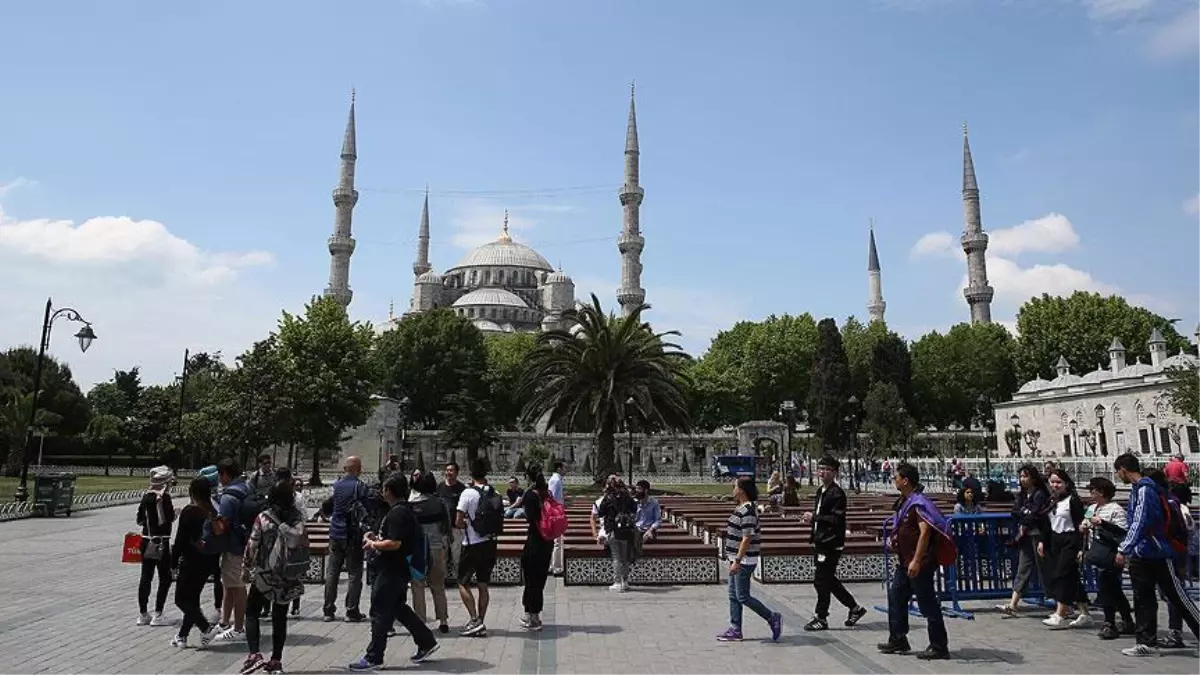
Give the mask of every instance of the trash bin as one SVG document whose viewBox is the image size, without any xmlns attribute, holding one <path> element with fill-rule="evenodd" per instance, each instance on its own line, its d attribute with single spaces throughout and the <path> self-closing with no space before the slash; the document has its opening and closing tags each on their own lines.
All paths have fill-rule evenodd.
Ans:
<svg viewBox="0 0 1200 675">
<path fill-rule="evenodd" d="M 43 517 L 55 517 L 61 514 L 69 517 L 72 510 L 76 476 L 68 473 L 49 473 L 34 475 L 34 510 L 36 515 Z"/>
</svg>

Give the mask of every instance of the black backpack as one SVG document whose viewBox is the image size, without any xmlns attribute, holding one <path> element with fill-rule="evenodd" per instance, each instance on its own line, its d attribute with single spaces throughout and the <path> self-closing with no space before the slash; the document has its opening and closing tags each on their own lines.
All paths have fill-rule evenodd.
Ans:
<svg viewBox="0 0 1200 675">
<path fill-rule="evenodd" d="M 267 501 L 265 496 L 249 490 L 248 486 L 243 490 L 235 487 L 226 489 L 224 494 L 231 494 L 239 500 L 238 515 L 238 521 L 236 525 L 245 533 L 251 530 L 256 519 L 267 507 Z"/>
<path fill-rule="evenodd" d="M 633 497 L 626 492 L 618 492 L 605 497 L 605 503 L 601 506 L 605 516 L 605 528 L 609 533 L 625 535 L 632 533 L 636 528 L 636 515 L 637 505 Z"/>
<path fill-rule="evenodd" d="M 474 516 L 470 522 L 472 528 L 479 536 L 491 539 L 498 537 L 503 531 L 504 517 L 504 511 L 503 498 L 490 486 L 473 486 L 472 488 L 479 492 L 479 499 Z"/>
</svg>

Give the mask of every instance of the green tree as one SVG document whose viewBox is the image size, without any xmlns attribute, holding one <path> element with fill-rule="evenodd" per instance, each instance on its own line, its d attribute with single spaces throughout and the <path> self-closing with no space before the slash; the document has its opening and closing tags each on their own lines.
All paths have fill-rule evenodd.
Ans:
<svg viewBox="0 0 1200 675">
<path fill-rule="evenodd" d="M 849 395 L 849 364 L 836 323 L 832 318 L 825 318 L 818 325 L 819 340 L 817 352 L 811 371 L 811 383 L 807 408 L 811 427 L 826 448 L 841 448 L 845 427 L 843 420 Z"/>
<path fill-rule="evenodd" d="M 526 423 L 543 420 L 552 427 L 587 428 L 579 423 L 587 420 L 596 439 L 597 475 L 606 475 L 615 464 L 615 435 L 621 421 L 631 416 L 637 418 L 639 429 L 645 433 L 667 430 L 690 431 L 691 425 L 685 388 L 685 368 L 691 359 L 675 345 L 664 340 L 677 332 L 655 333 L 649 324 L 642 321 L 642 314 L 649 305 L 638 306 L 628 317 L 618 318 L 604 312 L 598 299 L 593 295 L 590 303 L 565 312 L 566 323 L 577 326 L 570 331 L 556 330 L 542 333 L 522 375 L 519 393 L 524 401 L 523 418 Z"/>
<path fill-rule="evenodd" d="M 889 383 L 895 386 L 905 407 L 911 410 L 913 398 L 911 354 L 907 342 L 896 333 L 888 332 L 873 345 L 870 383 L 881 382 Z M 881 325 L 881 322 L 874 322 L 874 325 Z"/>
<path fill-rule="evenodd" d="M 109 414 L 96 414 L 92 418 L 84 434 L 84 441 L 93 452 L 104 456 L 104 468 L 106 476 L 110 475 L 110 469 L 112 462 L 112 458 L 120 449 L 121 445 L 125 440 L 122 435 L 123 420 L 115 415 Z"/>
<path fill-rule="evenodd" d="M 90 410 L 87 401 L 79 387 L 74 381 L 72 372 L 68 366 L 59 362 L 49 353 L 44 358 L 38 407 L 54 414 L 53 428 L 48 430 L 56 435 L 69 436 L 78 435 L 84 431 L 90 418 Z M 8 373 L 4 377 L 12 382 L 10 386 L 22 394 L 32 394 L 38 353 L 30 347 L 18 347 L 6 351 L 4 359 Z"/>
<path fill-rule="evenodd" d="M 295 422 L 294 435 L 313 455 L 312 485 L 320 485 L 320 455 L 323 450 L 336 450 L 345 430 L 366 423 L 372 409 L 372 366 L 370 355 L 374 335 L 369 324 L 350 321 L 342 307 L 330 298 L 317 298 L 307 305 L 303 316 L 284 313 L 277 334 L 278 355 L 286 381 L 292 389 L 290 400 Z"/>
<path fill-rule="evenodd" d="M 496 442 L 499 438 L 494 431 L 496 426 L 492 409 L 485 392 L 480 391 L 484 384 L 480 380 L 473 383 L 477 390 L 448 395 L 447 406 L 442 415 L 443 421 L 442 428 L 447 443 L 466 448 L 468 467 L 479 457 L 479 452 Z"/>
<path fill-rule="evenodd" d="M 140 369 L 137 365 L 128 370 L 119 370 L 114 373 L 113 382 L 115 386 L 123 392 L 130 406 L 137 406 L 140 396 L 144 388 L 140 376 Z"/>
<path fill-rule="evenodd" d="M 886 453 L 907 438 L 912 423 L 896 385 L 882 380 L 877 380 L 871 385 L 863 405 L 864 418 L 862 429 L 870 440 L 869 451 L 863 454 L 865 459 L 881 453 Z"/>
<path fill-rule="evenodd" d="M 547 448 L 541 444 L 536 442 L 530 444 L 525 450 L 522 456 L 524 463 L 524 469 L 535 467 L 544 468 L 552 458 L 551 454 Z M 523 470 L 517 472 L 517 476 L 523 476 L 525 471 Z"/>
<path fill-rule="evenodd" d="M 32 393 L 24 394 L 13 388 L 7 392 L 4 400 L 0 402 L 0 434 L 7 442 L 8 452 L 4 474 L 11 477 L 19 475 L 25 456 L 27 440 L 31 431 L 29 423 L 33 400 Z M 39 408 L 33 426 L 34 431 L 46 431 L 54 428 L 60 424 L 62 418 L 51 410 Z"/>
<path fill-rule="evenodd" d="M 1192 421 L 1200 420 L 1200 372 L 1197 368 L 1179 367 L 1165 369 L 1171 381 L 1165 393 L 1168 402 L 1176 413 Z"/>
<path fill-rule="evenodd" d="M 888 335 L 885 322 L 873 321 L 865 325 L 855 317 L 850 315 L 842 325 L 841 334 L 849 369 L 849 395 L 853 395 L 860 401 L 864 401 L 873 378 L 876 345 Z"/>
<path fill-rule="evenodd" d="M 1163 317 L 1138 306 L 1130 305 L 1126 299 L 1115 295 L 1106 297 L 1096 293 L 1077 291 L 1068 297 L 1043 295 L 1029 300 L 1018 310 L 1017 323 L 1018 337 L 1015 358 L 1018 380 L 1023 382 L 1039 377 L 1052 380 L 1055 375 L 1055 365 L 1060 355 L 1065 356 L 1076 374 L 1082 374 L 1109 363 L 1108 349 L 1114 337 L 1119 337 L 1126 348 L 1126 358 L 1131 363 L 1138 359 L 1148 361 L 1149 353 L 1147 343 L 1153 329 L 1158 327 L 1166 340 L 1169 353 L 1191 348 L 1187 340 L 1176 332 L 1172 324 Z"/>
<path fill-rule="evenodd" d="M 486 372 L 485 379 L 497 428 L 507 430 L 518 430 L 522 404 L 517 395 L 521 371 L 536 345 L 536 336 L 531 333 L 514 332 L 489 334 L 485 338 L 484 342 L 486 349 Z"/>
<path fill-rule="evenodd" d="M 112 381 L 97 383 L 87 394 L 86 398 L 94 415 L 110 415 L 122 419 L 133 415 L 132 405 L 125 392 Z"/>
<path fill-rule="evenodd" d="M 1016 377 L 1012 356 L 1015 344 L 1007 330 L 1001 324 L 962 324 L 954 325 L 946 335 L 933 331 L 914 343 L 911 348 L 914 415 L 921 425 L 944 429 L 955 423 L 966 430 L 980 417 L 979 400 L 983 398 L 991 402 L 1008 401 L 1016 388 Z"/>
</svg>

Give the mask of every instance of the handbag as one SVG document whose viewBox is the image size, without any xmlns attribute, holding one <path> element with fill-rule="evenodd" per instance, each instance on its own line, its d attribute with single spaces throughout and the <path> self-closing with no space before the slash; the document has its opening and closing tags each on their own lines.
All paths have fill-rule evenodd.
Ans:
<svg viewBox="0 0 1200 675">
<path fill-rule="evenodd" d="M 1125 535 L 1125 530 L 1107 521 L 1103 521 L 1098 525 L 1092 528 L 1093 533 L 1090 546 L 1084 557 L 1084 562 L 1100 569 L 1112 569 L 1115 565 L 1115 557 L 1121 542 Z"/>
<path fill-rule="evenodd" d="M 143 537 L 144 545 L 144 549 L 142 552 L 142 559 L 146 561 L 159 561 L 163 558 L 164 550 L 164 546 L 162 537 Z"/>
</svg>

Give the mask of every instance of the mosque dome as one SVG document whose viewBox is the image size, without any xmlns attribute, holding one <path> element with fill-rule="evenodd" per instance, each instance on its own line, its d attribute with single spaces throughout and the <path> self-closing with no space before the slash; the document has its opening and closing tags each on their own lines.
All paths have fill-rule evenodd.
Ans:
<svg viewBox="0 0 1200 675">
<path fill-rule="evenodd" d="M 482 306 L 497 307 L 510 307 L 522 309 L 528 309 L 527 303 L 517 295 L 505 289 L 494 287 L 486 287 L 474 290 L 457 299 L 452 306 L 457 308 Z"/>
<path fill-rule="evenodd" d="M 528 246 L 515 242 L 509 234 L 508 225 L 508 216 L 506 212 L 501 236 L 495 241 L 482 245 L 467 253 L 451 270 L 476 267 L 494 267 L 525 268 L 548 272 L 553 272 L 553 268 L 545 258 Z"/>
</svg>

